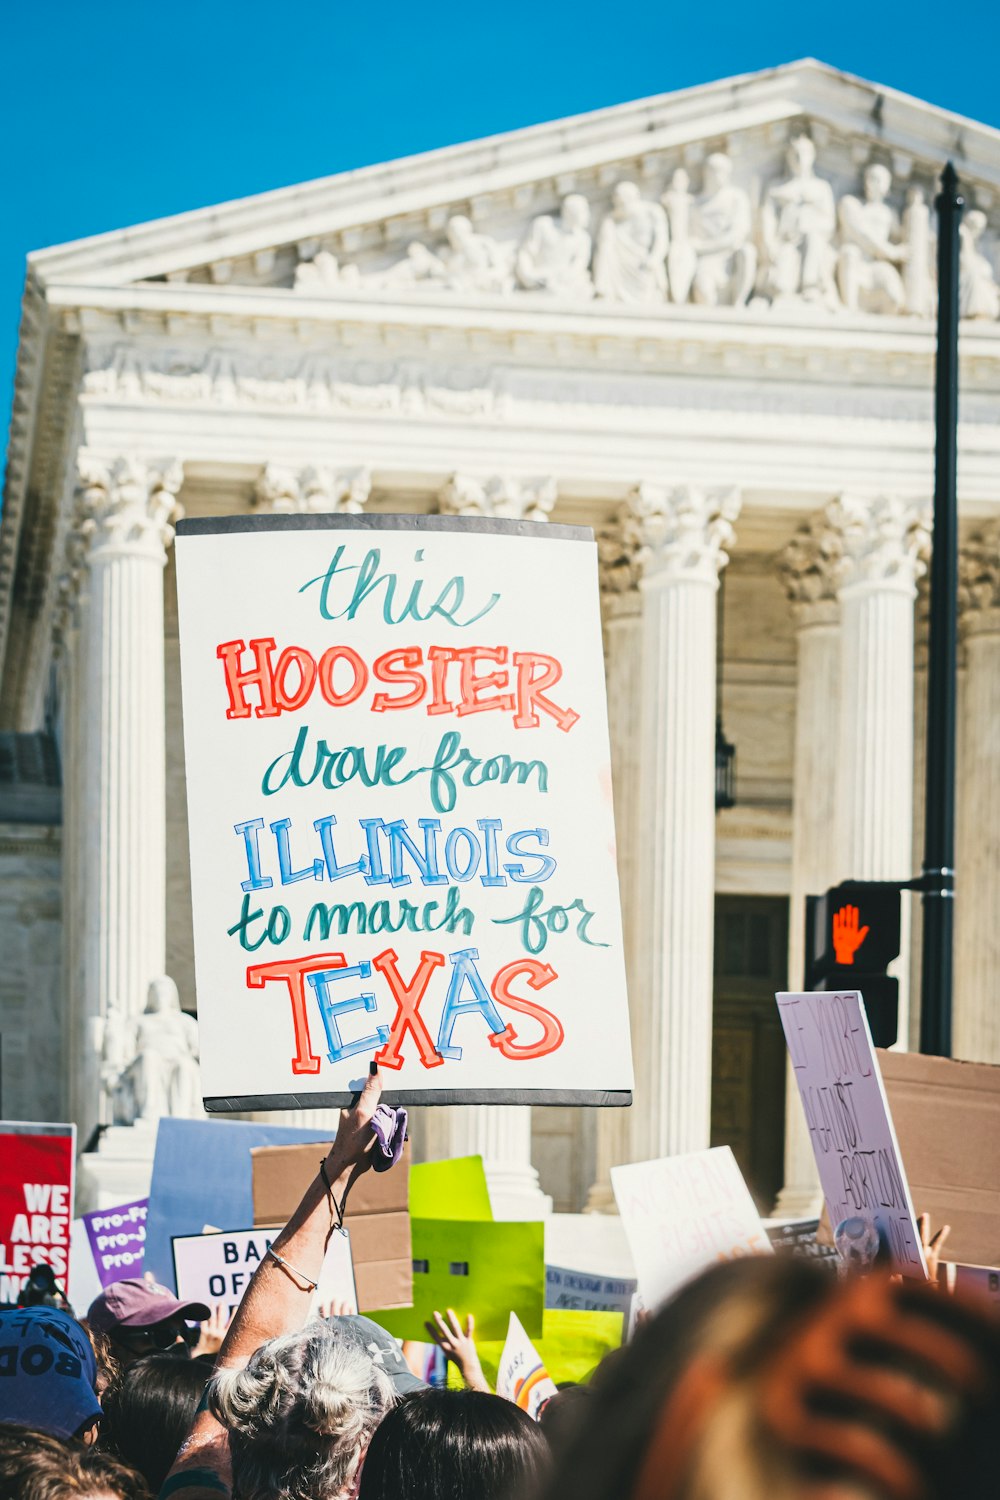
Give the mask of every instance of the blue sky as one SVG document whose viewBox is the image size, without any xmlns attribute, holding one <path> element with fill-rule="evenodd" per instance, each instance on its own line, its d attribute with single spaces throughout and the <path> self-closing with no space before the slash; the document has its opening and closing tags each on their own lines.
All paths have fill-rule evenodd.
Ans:
<svg viewBox="0 0 1000 1500">
<path fill-rule="evenodd" d="M 9 0 L 0 9 L 0 124 L 5 147 L 0 235 L 0 410 L 6 431 L 25 258 L 29 250 L 358 166 L 785 62 L 807 54 L 1000 128 L 1000 12 L 994 0 L 956 0 L 942 9 L 923 0 L 761 5 L 748 0 L 640 0 L 506 0 L 490 5 L 478 0 L 334 0 L 150 4 L 135 0 Z"/>
</svg>

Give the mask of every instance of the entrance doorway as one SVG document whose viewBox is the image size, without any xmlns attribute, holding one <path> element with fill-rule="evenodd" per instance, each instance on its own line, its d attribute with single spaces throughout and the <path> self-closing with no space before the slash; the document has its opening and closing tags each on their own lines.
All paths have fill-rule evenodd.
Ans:
<svg viewBox="0 0 1000 1500">
<path fill-rule="evenodd" d="M 773 994 L 787 985 L 788 900 L 784 898 L 717 896 L 715 906 L 711 1145 L 730 1145 L 760 1212 L 770 1214 L 783 1180 L 786 1048 Z"/>
</svg>

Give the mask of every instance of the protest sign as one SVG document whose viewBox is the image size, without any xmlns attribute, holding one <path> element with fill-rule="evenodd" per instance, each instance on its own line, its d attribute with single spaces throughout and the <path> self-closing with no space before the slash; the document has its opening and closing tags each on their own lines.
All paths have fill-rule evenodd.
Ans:
<svg viewBox="0 0 1000 1500">
<path fill-rule="evenodd" d="M 33 1266 L 43 1264 L 51 1265 L 58 1287 L 65 1293 L 68 1282 L 70 1227 L 72 1212 L 75 1156 L 75 1126 L 70 1124 L 35 1124 L 23 1122 L 0 1122 L 0 1304 L 15 1303 Z"/>
<path fill-rule="evenodd" d="M 859 991 L 779 994 L 776 998 L 832 1228 L 855 1217 L 871 1217 L 897 1271 L 923 1279 L 927 1272 L 904 1167 L 861 996 Z"/>
<path fill-rule="evenodd" d="M 188 809 L 203 1089 L 210 1112 L 347 1104 L 377 1057 L 390 1084 L 386 1098 L 411 1103 L 629 1103 L 632 1077 L 617 875 L 595 544 L 586 528 L 463 518 L 329 514 L 203 518 L 179 523 L 176 545 Z"/>
<path fill-rule="evenodd" d="M 408 1210 L 408 1184 L 410 1176 L 410 1147 L 406 1144 L 399 1162 L 387 1173 L 366 1172 L 351 1188 L 347 1209 L 350 1225 L 359 1309 L 408 1307 L 412 1304 L 412 1272 L 410 1218 Z M 315 1146 L 261 1147 L 251 1151 L 253 1190 L 253 1221 L 256 1226 L 285 1223 L 316 1176 L 319 1160 Z"/>
<path fill-rule="evenodd" d="M 496 1394 L 514 1403 L 534 1420 L 538 1420 L 545 1403 L 558 1393 L 558 1388 L 549 1375 L 539 1355 L 515 1313 L 511 1311 L 507 1336 L 499 1362 L 496 1385 Z"/>
<path fill-rule="evenodd" d="M 608 1353 L 620 1347 L 623 1341 L 623 1320 L 619 1313 L 546 1308 L 544 1315 L 543 1334 L 532 1339 L 539 1358 L 554 1382 L 585 1383 Z M 488 1381 L 496 1388 L 504 1341 L 479 1339 L 477 1330 L 477 1346 L 483 1371 Z M 460 1376 L 454 1384 L 461 1385 Z"/>
<path fill-rule="evenodd" d="M 637 1281 L 633 1279 L 602 1277 L 561 1267 L 546 1265 L 546 1313 L 551 1309 L 618 1312 L 623 1316 L 627 1315 L 637 1288 Z"/>
<path fill-rule="evenodd" d="M 726 1146 L 653 1161 L 612 1167 L 611 1179 L 623 1225 L 630 1244 L 644 1305 L 652 1311 L 687 1280 L 717 1261 L 756 1254 L 772 1253 L 767 1235 L 730 1148 Z"/>
<path fill-rule="evenodd" d="M 412 1219 L 413 1301 L 412 1308 L 372 1312 L 372 1316 L 397 1338 L 426 1340 L 426 1322 L 433 1322 L 433 1312 L 453 1308 L 463 1321 L 468 1313 L 475 1315 L 477 1336 L 487 1340 L 505 1338 L 509 1312 L 515 1310 L 530 1337 L 541 1336 L 543 1325 L 544 1285 L 544 1227 L 542 1223 Z"/>
<path fill-rule="evenodd" d="M 920 1212 L 928 1212 L 935 1228 L 947 1222 L 951 1227 L 946 1250 L 949 1259 L 977 1266 L 1000 1266 L 1000 1097 L 1000 1066 L 879 1050 L 877 1055 L 914 1203 Z"/>
<path fill-rule="evenodd" d="M 221 1305 L 230 1316 L 239 1304 L 253 1275 L 279 1231 L 254 1228 L 172 1238 L 172 1251 L 177 1295 L 185 1300 L 202 1302 L 210 1307 Z M 351 1255 L 350 1235 L 346 1229 L 331 1235 L 310 1308 L 314 1312 L 322 1305 L 337 1302 L 348 1302 L 348 1311 L 357 1313 L 357 1299 Z"/>
<path fill-rule="evenodd" d="M 410 1176 L 410 1213 L 413 1218 L 434 1219 L 493 1220 L 493 1215 L 482 1157 L 477 1155 L 413 1165 Z"/>
<path fill-rule="evenodd" d="M 144 1198 L 110 1208 L 93 1211 L 82 1216 L 94 1262 L 102 1288 L 118 1280 L 142 1276 L 145 1246 L 148 1199 Z"/>
<path fill-rule="evenodd" d="M 328 1150 L 333 1127 L 326 1136 L 314 1129 L 246 1123 L 229 1120 L 192 1120 L 164 1116 L 158 1124 L 147 1217 L 144 1267 L 156 1280 L 173 1289 L 172 1236 L 200 1234 L 206 1224 L 251 1224 L 254 1220 L 250 1150 L 256 1147 L 312 1142 L 310 1178 L 316 1174 L 319 1158 Z M 301 1197 L 301 1190 L 290 1205 L 289 1214 Z M 283 1223 L 288 1214 L 269 1220 Z"/>
</svg>

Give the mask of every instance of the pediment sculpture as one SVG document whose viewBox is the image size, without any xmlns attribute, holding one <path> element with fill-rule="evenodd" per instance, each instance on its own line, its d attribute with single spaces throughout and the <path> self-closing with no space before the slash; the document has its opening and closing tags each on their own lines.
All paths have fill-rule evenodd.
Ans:
<svg viewBox="0 0 1000 1500">
<path fill-rule="evenodd" d="M 566 193 L 556 211 L 539 214 L 511 238 L 490 234 L 459 212 L 447 219 L 442 244 L 414 240 L 387 267 L 345 264 L 324 248 L 296 267 L 295 289 L 311 292 L 433 290 L 645 306 L 693 304 L 710 307 L 768 306 L 866 314 L 931 316 L 935 300 L 932 222 L 925 189 L 909 184 L 901 209 L 893 206 L 893 174 L 881 160 L 868 163 L 857 190 L 840 195 L 818 167 L 816 142 L 804 131 L 790 139 L 781 168 L 752 195 L 736 179 L 732 156 L 714 150 L 705 157 L 697 190 L 685 167 L 674 168 L 658 197 L 625 178 L 612 186 L 610 206 L 601 214 L 581 192 Z M 980 209 L 968 210 L 962 229 L 962 317 L 994 320 L 1000 317 L 1000 288 L 988 248 L 989 224 Z"/>
</svg>

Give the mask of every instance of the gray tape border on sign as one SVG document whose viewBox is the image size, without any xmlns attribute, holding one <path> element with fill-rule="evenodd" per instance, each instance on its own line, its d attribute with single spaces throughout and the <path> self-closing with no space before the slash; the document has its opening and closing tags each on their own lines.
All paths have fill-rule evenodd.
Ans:
<svg viewBox="0 0 1000 1500">
<path fill-rule="evenodd" d="M 528 537 L 542 539 L 593 542 L 594 534 L 590 527 L 550 522 L 536 522 L 499 518 L 396 514 L 360 515 L 342 513 L 292 514 L 267 515 L 240 514 L 217 517 L 199 517 L 183 519 L 176 523 L 176 535 L 181 539 L 190 536 L 249 533 L 260 531 L 377 531 L 477 533 Z"/>
<path fill-rule="evenodd" d="M 381 1101 L 390 1105 L 419 1106 L 478 1104 L 565 1106 L 626 1107 L 632 1104 L 632 1093 L 628 1090 L 426 1090 L 385 1090 Z M 350 1105 L 356 1097 L 356 1090 L 302 1095 L 280 1094 L 257 1096 L 215 1096 L 202 1099 L 206 1110 L 210 1114 L 308 1108 L 342 1108 Z"/>
</svg>

